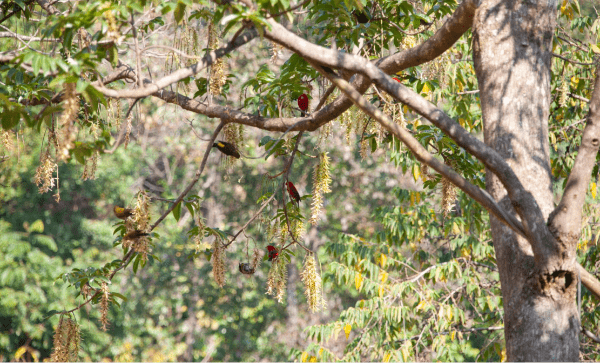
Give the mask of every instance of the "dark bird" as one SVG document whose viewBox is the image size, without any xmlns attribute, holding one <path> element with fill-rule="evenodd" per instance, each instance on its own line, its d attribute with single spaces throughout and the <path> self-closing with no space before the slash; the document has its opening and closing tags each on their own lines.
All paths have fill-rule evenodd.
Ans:
<svg viewBox="0 0 600 363">
<path fill-rule="evenodd" d="M 306 116 L 306 112 L 305 112 L 308 108 L 308 96 L 305 94 L 301 94 L 303 95 L 300 95 L 297 102 L 298 102 L 298 105 L 301 111 L 301 116 L 304 117 Z"/>
<path fill-rule="evenodd" d="M 288 181 L 287 183 L 286 181 L 287 190 L 291 198 L 296 201 L 296 202 L 299 208 L 300 196 L 298 192 L 293 183 Z"/>
<path fill-rule="evenodd" d="M 358 22 L 362 24 L 368 23 L 370 20 L 366 12 L 354 10 L 352 13 Z"/>
<path fill-rule="evenodd" d="M 215 147 L 220 151 L 225 154 L 239 159 L 240 158 L 240 154 L 237 149 L 233 144 L 226 142 L 222 141 L 218 141 L 214 143 L 213 142 L 213 147 Z"/>
<path fill-rule="evenodd" d="M 114 213 L 117 218 L 125 220 L 129 217 L 133 215 L 133 209 L 120 207 L 115 205 L 113 209 Z"/>
<path fill-rule="evenodd" d="M 242 274 L 246 274 L 249 275 L 254 274 L 255 270 L 250 264 L 251 263 L 240 263 L 239 266 L 239 270 Z"/>
<path fill-rule="evenodd" d="M 337 77 L 337 75 L 334 70 L 329 67 L 325 66 L 321 66 L 325 72 L 326 72 L 332 75 Z"/>
<path fill-rule="evenodd" d="M 271 261 L 277 258 L 278 256 L 278 250 L 274 246 L 270 245 L 266 247 L 268 250 L 268 256 L 269 256 L 268 260 Z"/>
<path fill-rule="evenodd" d="M 130 240 L 134 241 L 140 238 L 141 237 L 150 235 L 150 233 L 145 233 L 139 230 L 135 230 L 125 234 L 125 235 L 123 238 L 123 240 Z"/>
</svg>

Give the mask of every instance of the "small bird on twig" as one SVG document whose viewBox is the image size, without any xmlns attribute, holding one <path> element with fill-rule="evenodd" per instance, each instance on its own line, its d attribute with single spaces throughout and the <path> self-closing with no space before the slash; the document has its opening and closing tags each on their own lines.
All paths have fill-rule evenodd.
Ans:
<svg viewBox="0 0 600 363">
<path fill-rule="evenodd" d="M 288 181 L 286 183 L 288 193 L 292 199 L 293 200 L 295 200 L 299 209 L 299 203 L 301 198 L 297 190 L 292 182 Z"/>
<path fill-rule="evenodd" d="M 133 230 L 135 231 L 128 232 L 123 238 L 123 240 L 128 240 L 135 241 L 141 237 L 150 235 L 150 233 L 146 233 L 142 231 L 138 230 Z"/>
<path fill-rule="evenodd" d="M 125 208 L 121 207 L 115 205 L 113 209 L 115 216 L 120 219 L 126 220 L 126 219 L 134 214 L 133 209 L 129 208 Z"/>
<path fill-rule="evenodd" d="M 240 154 L 236 147 L 232 144 L 224 141 L 218 141 L 214 143 L 213 142 L 213 147 L 215 147 L 220 151 L 225 154 L 239 159 L 241 155 Z"/>
<path fill-rule="evenodd" d="M 278 256 L 278 250 L 274 246 L 270 245 L 266 247 L 268 250 L 268 257 L 269 255 L 268 261 L 271 261 L 277 258 Z"/>
</svg>

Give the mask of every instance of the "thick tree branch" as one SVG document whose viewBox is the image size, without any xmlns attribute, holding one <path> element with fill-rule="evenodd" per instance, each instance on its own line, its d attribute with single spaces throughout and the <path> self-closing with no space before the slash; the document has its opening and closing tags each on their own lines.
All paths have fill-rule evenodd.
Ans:
<svg viewBox="0 0 600 363">
<path fill-rule="evenodd" d="M 53 15 L 60 14 L 60 12 L 47 0 L 37 0 L 37 2 L 49 15 Z"/>
<path fill-rule="evenodd" d="M 251 29 L 245 33 L 226 46 L 210 52 L 203 57 L 202 61 L 176 71 L 147 85 L 143 88 L 134 89 L 116 90 L 110 89 L 99 85 L 95 88 L 106 96 L 117 98 L 139 98 L 149 96 L 172 84 L 194 75 L 212 64 L 217 59 L 245 44 L 249 42 L 258 36 L 258 32 L 254 29 Z"/>
<path fill-rule="evenodd" d="M 504 211 L 488 193 L 469 182 L 441 161 L 435 158 L 405 129 L 401 127 L 392 120 L 385 114 L 369 102 L 356 90 L 346 81 L 323 71 L 326 76 L 349 98 L 362 110 L 369 115 L 397 137 L 407 146 L 419 161 L 431 167 L 454 184 L 479 203 L 487 210 L 512 229 L 519 234 L 524 235 L 525 231 L 522 224 L 512 215 Z M 318 69 L 321 67 L 313 65 Z"/>
<path fill-rule="evenodd" d="M 576 244 L 580 234 L 583 207 L 588 187 L 590 182 L 592 170 L 596 162 L 596 157 L 600 144 L 600 64 L 596 70 L 596 76 L 586 125 L 583 131 L 581 143 L 574 164 L 567 181 L 564 193 L 559 204 L 550 216 L 549 223 L 551 230 L 556 237 L 568 243 Z"/>
<path fill-rule="evenodd" d="M 598 299 L 600 300 L 600 281 L 593 275 L 586 270 L 579 264 L 577 264 L 577 269 L 580 275 L 581 281 L 584 286 Z"/>
<path fill-rule="evenodd" d="M 497 175 L 509 193 L 509 197 L 522 220 L 528 239 L 532 245 L 536 258 L 536 263 L 540 270 L 547 270 L 555 268 L 562 262 L 557 244 L 551 242 L 553 238 L 549 231 L 532 231 L 538 226 L 545 225 L 546 221 L 541 211 L 532 195 L 526 191 L 511 168 L 498 153 L 469 133 L 456 122 L 449 117 L 445 113 L 411 90 L 388 77 L 384 72 L 364 58 L 359 56 L 340 52 L 315 45 L 293 34 L 279 24 L 270 20 L 271 30 L 265 30 L 265 37 L 282 45 L 306 57 L 309 62 L 328 66 L 362 74 L 373 81 L 382 89 L 389 93 L 395 98 L 406 104 L 418 113 L 428 119 L 448 135 L 459 145 L 484 163 L 487 168 Z M 472 22 L 472 12 L 466 12 L 467 6 L 458 8 L 463 12 L 456 11 L 453 18 L 466 18 Z M 476 2 L 465 2 L 461 5 L 470 3 L 474 9 Z M 443 29 L 452 21 L 448 21 L 442 28 Z M 549 259 L 553 259 L 553 263 L 549 263 Z M 358 89 L 359 94 L 363 90 Z M 318 118 L 317 113 L 313 117 Z"/>
<path fill-rule="evenodd" d="M 385 73 L 390 74 L 431 61 L 446 51 L 471 27 L 478 0 L 464 0 L 457 9 L 434 35 L 421 44 L 415 47 L 376 61 L 375 64 Z M 340 53 L 335 50 L 321 47 L 311 43 L 297 36 L 275 21 L 270 19 L 271 30 L 265 29 L 265 37 L 289 49 L 306 58 L 333 68 L 341 68 L 352 73 L 359 73 L 351 85 L 362 95 L 372 83 L 369 79 L 360 75 L 363 62 L 354 63 L 350 60 L 339 58 Z M 352 101 L 345 97 L 341 96 L 317 112 L 311 113 L 311 120 L 307 130 L 315 130 L 337 117 L 353 105 Z M 356 55 L 351 59 L 365 59 Z"/>
</svg>

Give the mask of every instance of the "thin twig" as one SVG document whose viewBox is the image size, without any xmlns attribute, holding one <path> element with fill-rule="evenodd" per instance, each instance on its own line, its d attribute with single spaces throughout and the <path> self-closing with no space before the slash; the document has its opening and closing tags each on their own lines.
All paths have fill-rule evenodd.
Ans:
<svg viewBox="0 0 600 363">
<path fill-rule="evenodd" d="M 264 209 L 274 198 L 276 194 L 274 191 L 272 195 L 269 199 L 265 201 L 259 209 L 249 221 L 238 231 L 228 243 L 224 244 L 223 243 L 223 247 L 227 247 L 236 240 L 237 237 L 250 225 L 261 213 Z"/>
<path fill-rule="evenodd" d="M 297 244 L 302 247 L 305 251 L 310 252 L 310 250 L 297 241 L 292 232 L 290 223 L 287 212 L 286 201 L 286 185 L 293 161 L 296 152 L 304 131 L 300 131 L 297 137 L 296 143 L 286 166 L 286 170 L 282 185 L 283 197 L 282 203 L 283 207 L 284 214 L 289 234 L 293 241 L 293 242 L 281 249 L 283 250 L 287 249 L 291 244 Z"/>
<path fill-rule="evenodd" d="M 584 328 L 581 328 L 581 332 L 589 338 L 593 340 L 594 342 L 599 343 L 600 343 L 600 337 L 597 336 L 588 330 Z"/>
<path fill-rule="evenodd" d="M 587 63 L 576 61 L 555 53 L 552 53 L 553 56 L 561 59 L 568 62 L 585 66 L 592 66 L 595 64 L 593 63 Z"/>
<path fill-rule="evenodd" d="M 296 9 L 301 7 L 307 3 L 311 1 L 310 0 L 306 0 L 301 3 L 287 10 L 285 10 L 279 13 L 267 16 L 267 18 L 275 18 L 289 12 L 296 10 Z"/>
<path fill-rule="evenodd" d="M 588 103 L 590 102 L 590 100 L 586 98 L 569 92 L 568 95 L 569 96 L 578 100 Z"/>
<path fill-rule="evenodd" d="M 158 224 L 164 220 L 169 213 L 178 205 L 194 186 L 198 181 L 206 165 L 207 160 L 214 143 L 219 133 L 226 123 L 222 120 L 214 131 L 208 144 L 202 161 L 200 166 L 196 173 L 196 176 L 168 209 L 151 227 L 150 230 L 153 230 Z"/>
</svg>

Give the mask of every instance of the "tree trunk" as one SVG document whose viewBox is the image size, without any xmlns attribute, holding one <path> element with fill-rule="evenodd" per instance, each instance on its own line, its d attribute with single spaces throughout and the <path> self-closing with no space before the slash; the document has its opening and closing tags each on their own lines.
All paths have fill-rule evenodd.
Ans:
<svg viewBox="0 0 600 363">
<path fill-rule="evenodd" d="M 550 87 L 550 72 L 553 32 L 556 25 L 556 1 L 482 0 L 475 16 L 473 54 L 480 92 L 485 142 L 497 151 L 511 166 L 527 191 L 533 195 L 546 220 L 554 208 L 549 154 L 548 125 L 551 92 Z M 507 355 L 508 361 L 574 361 L 578 359 L 579 345 L 578 339 L 579 323 L 575 298 L 575 284 L 570 273 L 553 273 L 545 275 L 535 268 L 533 251 L 529 243 L 491 216 L 492 235 L 500 276 L 505 314 L 504 318 Z M 489 170 L 486 174 L 487 191 L 507 210 L 514 212 L 504 187 Z"/>
</svg>

